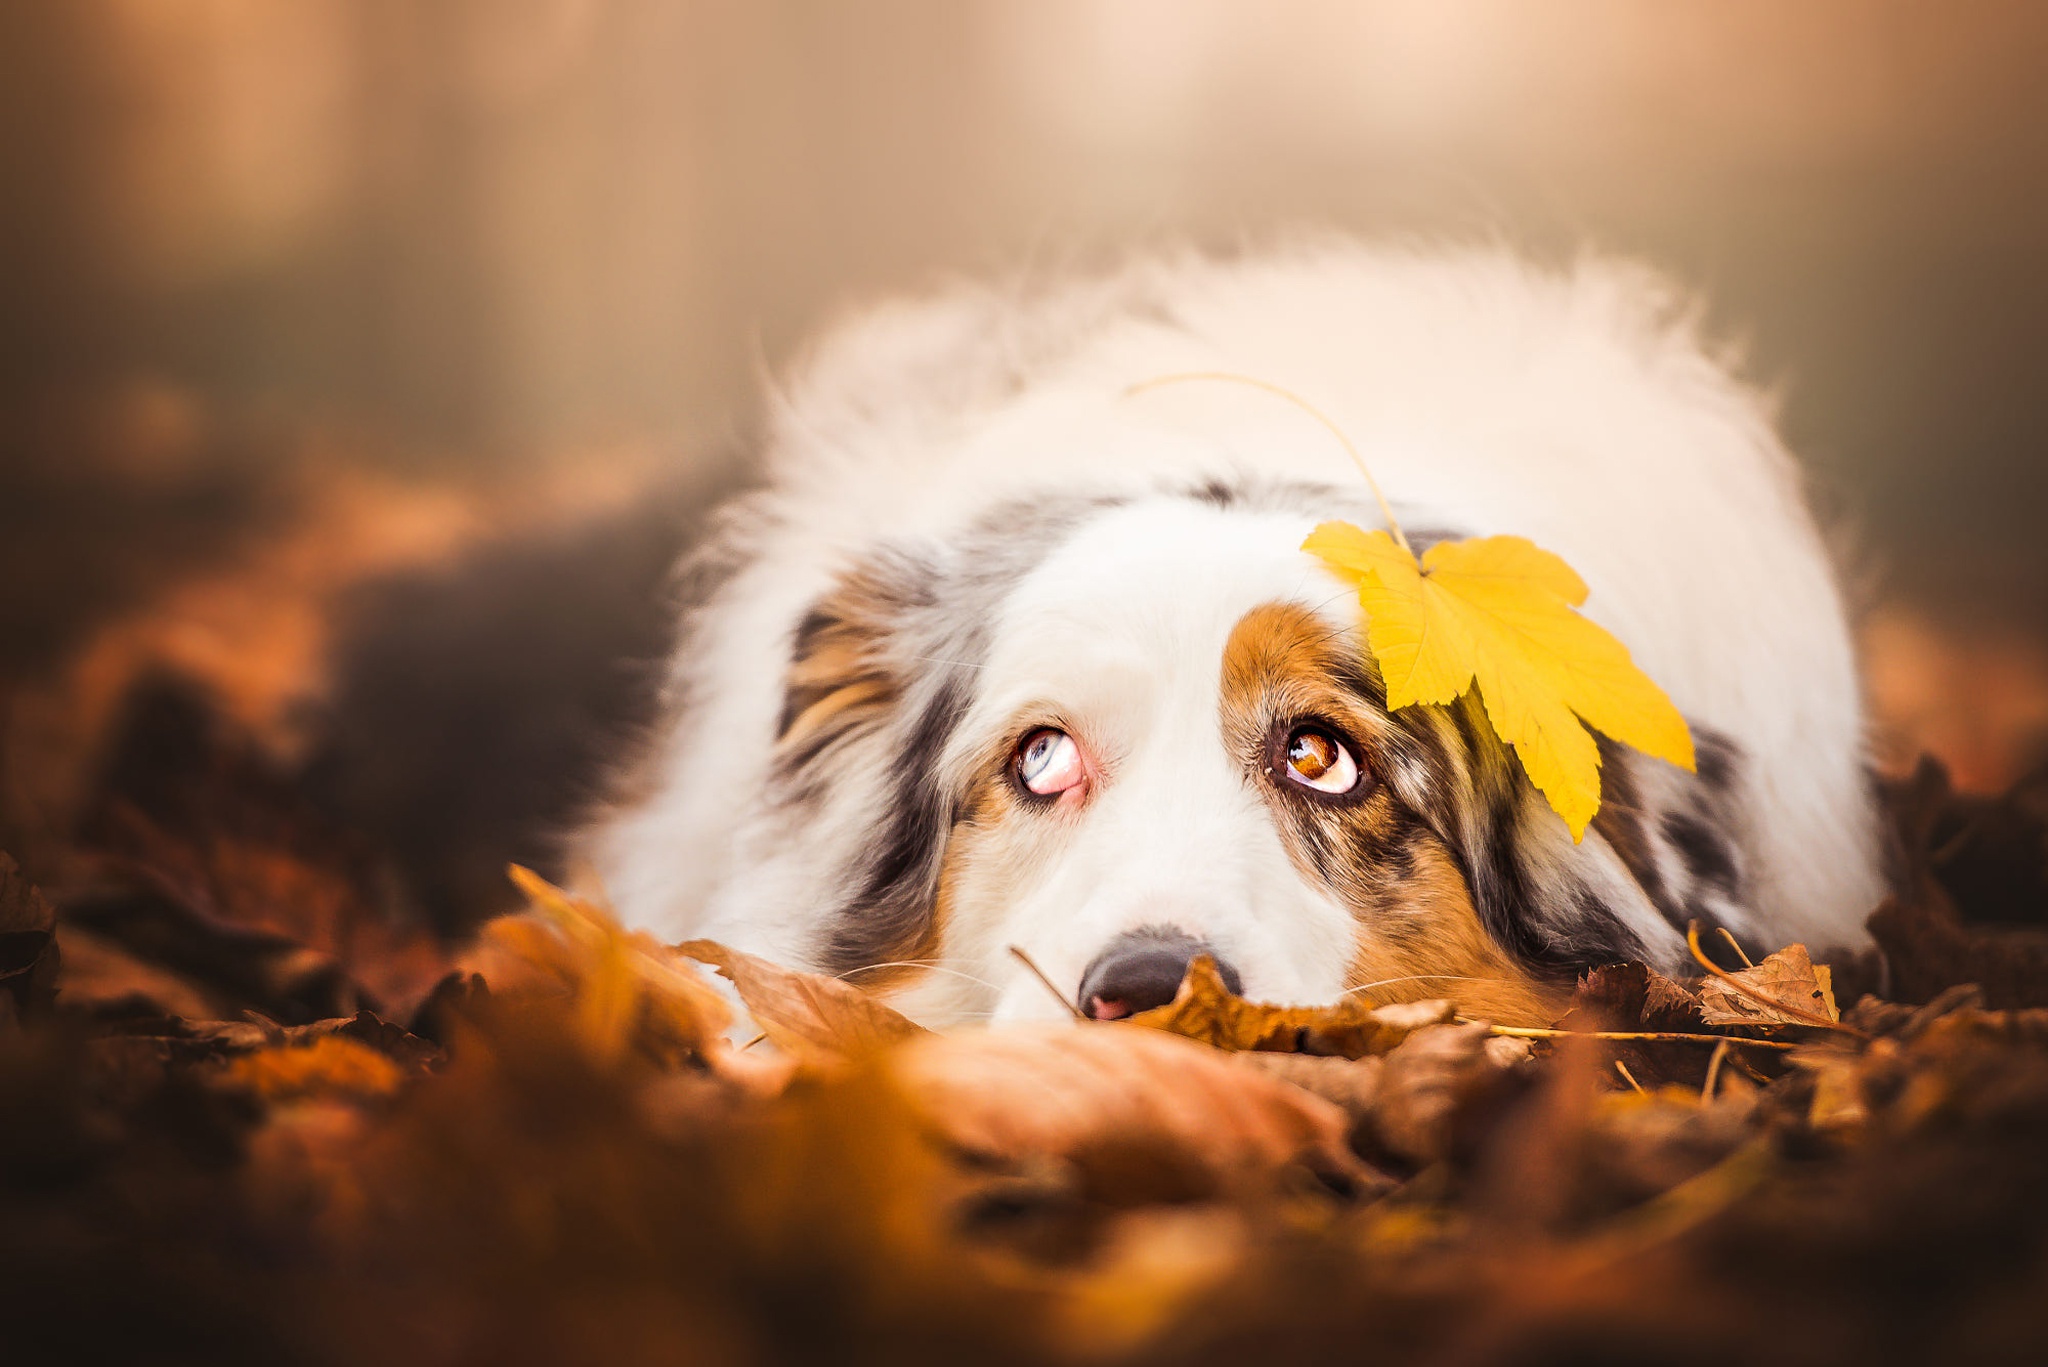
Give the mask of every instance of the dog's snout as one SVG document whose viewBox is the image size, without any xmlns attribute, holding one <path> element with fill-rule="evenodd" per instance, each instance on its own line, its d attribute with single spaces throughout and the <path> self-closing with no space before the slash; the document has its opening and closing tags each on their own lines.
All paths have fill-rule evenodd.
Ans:
<svg viewBox="0 0 2048 1367">
<path fill-rule="evenodd" d="M 1079 995 L 1083 1013 L 1096 1020 L 1119 1019 L 1172 1002 L 1192 960 L 1205 953 L 1215 959 L 1221 977 L 1234 994 L 1242 989 L 1238 972 L 1203 941 L 1174 929 L 1148 928 L 1121 934 L 1094 960 L 1083 976 Z"/>
</svg>

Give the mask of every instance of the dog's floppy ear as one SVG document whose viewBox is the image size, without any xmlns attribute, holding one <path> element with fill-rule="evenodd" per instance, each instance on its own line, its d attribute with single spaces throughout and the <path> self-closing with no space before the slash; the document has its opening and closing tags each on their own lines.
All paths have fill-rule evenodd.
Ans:
<svg viewBox="0 0 2048 1367">
<path fill-rule="evenodd" d="M 1533 966 L 1563 972 L 1589 963 L 1633 959 L 1673 969 L 1686 959 L 1683 936 L 1687 922 L 1740 926 L 1747 920 L 1735 805 L 1730 797 L 1736 757 L 1725 739 L 1695 726 L 1699 771 L 1692 775 L 1601 738 L 1604 800 L 1584 839 L 1576 843 L 1468 696 L 1447 709 L 1421 709 L 1412 723 L 1456 758 L 1447 768 L 1453 779 L 1408 798 L 1460 855 L 1476 910 L 1496 941 Z"/>
<path fill-rule="evenodd" d="M 811 606 L 793 634 L 777 733 L 776 768 L 784 774 L 799 771 L 836 743 L 884 721 L 904 688 L 895 641 L 912 613 L 929 604 L 929 570 L 913 562 L 894 558 L 866 563 L 845 574 L 834 589 Z"/>
<path fill-rule="evenodd" d="M 830 972 L 915 956 L 927 949 L 945 840 L 953 820 L 953 801 L 936 761 L 969 702 L 969 667 L 951 655 L 939 599 L 940 574 L 931 560 L 890 552 L 857 565 L 811 607 L 793 634 L 773 764 L 772 794 L 789 831 L 831 864 L 831 886 L 846 889 L 841 904 L 830 911 L 814 958 Z"/>
</svg>

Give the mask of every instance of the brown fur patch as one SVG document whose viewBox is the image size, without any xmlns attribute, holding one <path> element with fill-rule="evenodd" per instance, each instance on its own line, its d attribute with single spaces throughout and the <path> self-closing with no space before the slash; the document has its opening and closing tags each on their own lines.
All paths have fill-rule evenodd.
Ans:
<svg viewBox="0 0 2048 1367">
<path fill-rule="evenodd" d="M 1351 986 L 1387 981 L 1368 994 L 1378 1002 L 1449 996 L 1467 1013 L 1520 1024 L 1546 1024 L 1563 1010 L 1570 990 L 1531 974 L 1488 935 L 1454 851 L 1377 779 L 1394 727 L 1380 704 L 1379 684 L 1352 641 L 1301 604 L 1277 603 L 1257 607 L 1238 622 L 1225 649 L 1222 673 L 1222 723 L 1226 742 L 1243 758 L 1250 782 L 1266 797 L 1291 858 L 1303 875 L 1328 887 L 1351 908 L 1360 930 L 1350 973 Z M 1292 784 L 1276 766 L 1276 737 L 1307 721 L 1335 730 L 1375 778 L 1367 795 L 1353 800 L 1324 800 Z"/>
<path fill-rule="evenodd" d="M 900 607 L 901 591 L 883 574 L 868 567 L 849 573 L 832 592 L 817 603 L 798 629 L 787 674 L 777 742 L 778 757 L 785 766 L 805 762 L 840 736 L 886 711 L 898 699 L 899 687 L 884 652 L 893 616 Z"/>
</svg>

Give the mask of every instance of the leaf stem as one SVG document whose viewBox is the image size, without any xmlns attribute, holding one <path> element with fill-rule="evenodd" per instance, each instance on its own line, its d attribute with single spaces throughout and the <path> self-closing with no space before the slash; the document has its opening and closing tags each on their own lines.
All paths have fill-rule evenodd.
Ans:
<svg viewBox="0 0 2048 1367">
<path fill-rule="evenodd" d="M 1562 1039 L 1577 1038 L 1624 1041 L 1678 1041 L 1723 1044 L 1781 1051 L 1788 1051 L 1799 1046 L 1789 1042 L 1753 1039 L 1704 1033 L 1642 1031 L 1579 1031 L 1550 1028 L 1510 1026 L 1488 1023 L 1492 1035 L 1526 1039 Z M 1457 1017 L 1460 1023 L 1477 1023 L 1471 1017 Z"/>
<path fill-rule="evenodd" d="M 1339 425 L 1299 394 L 1276 384 L 1248 376 L 1219 371 L 1175 373 L 1152 378 L 1129 386 L 1124 392 L 1124 397 L 1133 397 L 1150 390 L 1180 383 L 1203 381 L 1235 383 L 1270 393 L 1293 404 L 1318 422 L 1335 437 L 1370 487 L 1391 535 L 1404 551 L 1412 557 L 1414 553 L 1384 493 L 1358 450 Z"/>
</svg>

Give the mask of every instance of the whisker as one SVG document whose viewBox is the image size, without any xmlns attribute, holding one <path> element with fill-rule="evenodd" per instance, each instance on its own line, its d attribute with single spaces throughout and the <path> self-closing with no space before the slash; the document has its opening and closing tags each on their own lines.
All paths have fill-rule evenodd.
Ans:
<svg viewBox="0 0 2048 1367">
<path fill-rule="evenodd" d="M 911 655 L 904 658 L 918 661 L 978 670 L 988 668 L 985 664 L 941 657 L 921 655 Z"/>
<path fill-rule="evenodd" d="M 933 961 L 905 960 L 866 965 L 847 970 L 835 976 L 842 981 L 854 974 L 893 968 L 914 968 L 943 973 L 972 982 L 993 991 L 1001 992 L 1000 986 L 974 975 Z"/>
<path fill-rule="evenodd" d="M 1479 977 L 1460 975 L 1436 974 L 1419 974 L 1385 979 L 1359 985 L 1345 990 L 1344 995 L 1349 995 L 1379 987 L 1405 982 L 1429 980 L 1438 981 L 1489 982 L 1502 982 L 1507 980 L 1495 977 Z"/>
</svg>

